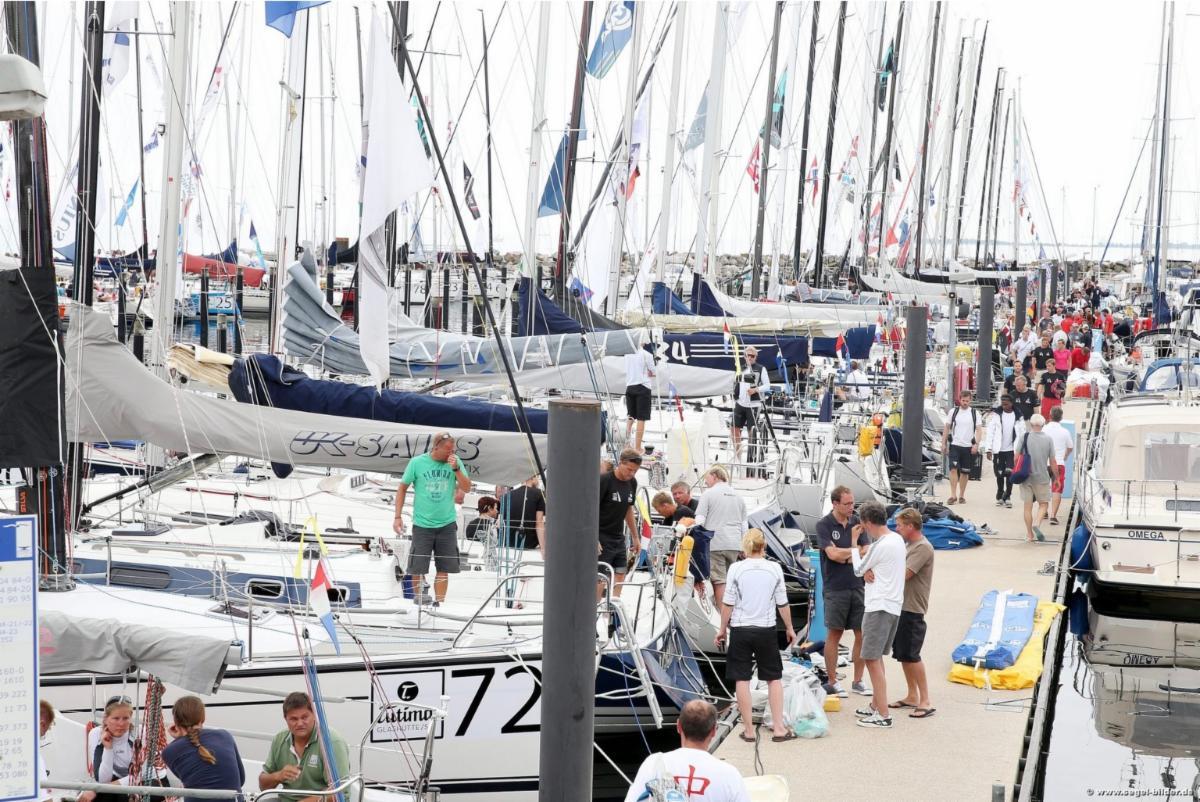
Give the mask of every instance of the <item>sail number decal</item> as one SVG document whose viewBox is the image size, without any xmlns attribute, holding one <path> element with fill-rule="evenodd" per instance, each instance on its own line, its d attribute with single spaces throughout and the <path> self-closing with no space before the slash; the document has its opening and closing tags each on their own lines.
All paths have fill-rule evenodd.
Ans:
<svg viewBox="0 0 1200 802">
<path fill-rule="evenodd" d="M 371 706 L 372 724 L 371 741 L 377 743 L 404 740 L 424 740 L 433 726 L 435 739 L 454 738 L 488 738 L 540 732 L 541 673 L 535 665 L 484 664 L 442 669 L 418 669 L 379 672 L 379 687 L 386 691 L 386 698 L 381 698 L 376 687 L 372 689 Z M 438 719 L 432 710 L 442 707 L 444 699 L 448 713 L 444 720 Z"/>
</svg>

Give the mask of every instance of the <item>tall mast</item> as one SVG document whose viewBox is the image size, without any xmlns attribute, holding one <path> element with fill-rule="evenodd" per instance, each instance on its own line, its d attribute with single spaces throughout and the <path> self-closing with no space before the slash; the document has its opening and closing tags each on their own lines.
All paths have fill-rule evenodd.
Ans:
<svg viewBox="0 0 1200 802">
<path fill-rule="evenodd" d="M 894 127 L 895 98 L 900 75 L 904 24 L 908 7 L 907 3 L 901 3 L 893 52 L 893 71 L 889 88 L 888 110 L 885 131 L 884 151 L 882 156 L 883 168 L 881 175 L 878 265 L 882 268 L 885 259 L 887 220 L 887 192 L 890 181 L 892 146 Z"/>
<path fill-rule="evenodd" d="M 1000 98 L 1003 93 L 1005 69 L 1002 67 L 997 69 L 997 74 L 993 97 L 985 156 L 984 173 L 981 180 L 980 206 L 977 226 L 974 262 L 975 267 L 979 268 L 982 241 L 986 238 L 983 231 L 983 223 L 989 206 L 991 181 L 994 175 L 994 146 L 998 138 L 997 129 L 999 118 L 999 106 Z"/>
<path fill-rule="evenodd" d="M 867 158 L 867 180 L 862 196 L 861 204 L 863 225 L 862 230 L 862 257 L 861 266 L 865 271 L 869 251 L 871 208 L 871 198 L 875 175 L 875 151 L 879 106 L 877 99 L 881 71 L 882 67 L 887 19 L 887 4 L 882 2 L 879 6 L 881 13 L 879 36 L 875 60 L 870 75 L 872 76 L 871 87 L 868 97 L 871 110 L 871 117 L 869 143 Z"/>
<path fill-rule="evenodd" d="M 388 4 L 398 20 L 398 26 L 392 30 L 392 55 L 402 83 L 404 82 L 405 74 L 403 51 L 406 46 L 408 21 L 409 3 L 390 0 Z M 384 237 L 385 241 L 387 282 L 388 287 L 394 287 L 396 278 L 398 241 L 397 230 L 397 213 L 394 209 L 388 215 L 385 221 Z M 358 309 L 357 295 L 354 309 Z M 426 287 L 426 294 L 429 295 L 430 288 Z M 448 315 L 448 310 L 444 310 L 444 314 Z"/>
<path fill-rule="evenodd" d="M 139 191 L 142 243 L 138 252 L 141 256 L 148 257 L 150 250 L 146 202 L 147 193 L 145 167 L 145 134 L 143 112 L 143 92 L 139 26 L 138 19 L 134 18 L 134 35 L 135 73 L 137 100 L 137 114 L 139 157 Z M 143 277 L 145 276 L 145 261 L 143 257 L 141 264 Z M 125 328 L 123 323 L 117 331 L 124 333 Z"/>
<path fill-rule="evenodd" d="M 775 86 L 777 78 L 777 65 L 781 23 L 784 2 L 777 0 L 774 14 L 770 61 L 766 95 L 766 110 L 764 116 L 761 147 L 761 161 L 759 169 L 759 180 L 758 203 L 753 256 L 751 266 L 751 299 L 758 301 L 761 289 L 762 257 L 762 244 L 764 231 L 766 200 L 768 193 L 768 176 L 771 142 L 774 129 L 775 111 Z M 782 115 L 783 109 L 778 111 Z"/>
<path fill-rule="evenodd" d="M 563 195 L 560 216 L 560 232 L 554 276 L 554 297 L 561 302 L 565 299 L 565 277 L 568 267 L 566 263 L 570 229 L 570 222 L 575 176 L 575 163 L 578 147 L 586 73 L 587 49 L 590 38 L 590 29 L 593 6 L 592 0 L 584 0 L 580 25 L 572 104 L 567 139 L 567 147 L 563 168 Z"/>
<path fill-rule="evenodd" d="M 1014 98 L 1013 121 L 1012 131 L 1013 137 L 1013 218 L 1013 231 L 1012 235 L 1013 249 L 1012 266 L 1014 270 L 1019 268 L 1020 242 L 1020 208 L 1019 187 L 1021 166 L 1020 141 L 1019 133 L 1021 124 L 1020 107 L 1020 78 L 1018 82 Z"/>
<path fill-rule="evenodd" d="M 1158 293 L 1164 284 L 1164 276 L 1163 257 L 1166 251 L 1166 243 L 1163 233 L 1165 218 L 1165 211 L 1168 201 L 1168 157 L 1170 146 L 1170 108 L 1173 67 L 1173 50 L 1175 2 L 1168 3 L 1165 14 L 1166 30 L 1166 55 L 1162 96 L 1161 132 L 1157 222 L 1155 228 L 1155 247 L 1154 260 L 1155 268 L 1152 307 L 1156 324 L 1157 322 Z"/>
<path fill-rule="evenodd" d="M 480 18 L 483 46 L 483 73 L 486 139 L 486 182 L 487 226 L 487 252 L 485 257 L 487 268 L 492 267 L 494 250 L 493 183 L 492 177 L 493 159 L 493 140 L 491 126 L 490 80 L 489 67 L 489 42 L 483 10 L 480 9 Z M 487 290 L 486 285 L 480 288 L 481 294 L 486 298 Z"/>
<path fill-rule="evenodd" d="M 540 291 L 541 279 L 541 270 L 537 257 L 537 237 L 538 205 L 542 156 L 542 139 L 545 120 L 545 91 L 549 28 L 550 3 L 538 3 L 538 28 L 537 49 L 534 64 L 534 87 L 532 117 L 530 136 L 525 216 L 524 257 L 523 273 L 534 282 L 535 290 Z M 503 334 L 511 331 L 512 302 L 506 304 L 505 327 Z M 532 303 L 527 305 L 532 316 L 534 307 Z"/>
<path fill-rule="evenodd" d="M 697 222 L 696 251 L 693 268 L 697 272 L 702 272 L 710 278 L 716 277 L 716 259 L 710 256 L 715 253 L 716 243 L 709 241 L 716 238 L 716 199 L 719 188 L 719 175 L 718 152 L 721 136 L 721 123 L 724 89 L 724 69 L 726 57 L 728 30 L 728 2 L 719 2 L 715 21 L 709 82 L 706 92 L 705 137 L 702 154 L 703 170 L 700 194 L 700 207 Z"/>
<path fill-rule="evenodd" d="M 296 255 L 302 150 L 305 112 L 309 27 L 309 12 L 301 11 L 295 15 L 295 22 L 289 42 L 288 70 L 286 82 L 282 87 L 284 99 L 283 145 L 281 155 L 279 188 L 281 193 L 276 220 L 276 270 L 270 281 L 270 325 L 269 346 L 271 354 L 282 351 L 282 290 L 288 268 Z"/>
<path fill-rule="evenodd" d="M 97 200 L 96 194 L 99 157 L 100 110 L 102 83 L 102 65 L 105 7 L 103 1 L 89 0 L 85 5 L 85 35 L 83 73 L 81 83 L 80 121 L 77 193 L 78 212 L 75 217 L 75 259 L 73 275 L 74 299 L 86 307 L 91 307 L 93 300 L 93 273 L 95 254 L 95 223 Z"/>
<path fill-rule="evenodd" d="M 622 138 L 611 162 L 625 166 L 626 187 L 632 170 L 629 160 L 637 94 L 640 48 L 642 29 L 642 15 L 644 3 L 634 3 L 629 71 L 626 93 L 626 104 L 622 130 Z M 614 183 L 616 212 L 610 266 L 608 294 L 605 300 L 605 308 L 614 315 L 619 308 L 618 295 L 627 219 L 627 194 Z"/>
<path fill-rule="evenodd" d="M 967 39 L 962 36 L 963 21 L 959 19 L 959 33 L 960 46 L 956 63 L 953 102 L 947 118 L 949 128 L 942 172 L 944 183 L 940 208 L 940 224 L 938 265 L 944 269 L 946 265 L 946 247 L 949 230 L 949 212 L 954 182 L 952 176 L 953 154 L 958 122 L 958 116 L 963 60 Z"/>
<path fill-rule="evenodd" d="M 158 292 L 155 322 L 155 336 L 151 338 L 151 364 L 162 378 L 166 376 L 166 354 L 172 329 L 179 276 L 179 228 L 184 146 L 188 138 L 186 127 L 190 115 L 192 82 L 190 73 L 194 5 L 189 2 L 171 2 L 171 30 L 173 34 L 164 85 L 164 110 L 167 120 L 163 148 L 164 152 L 161 191 L 162 202 L 156 264 Z"/>
<path fill-rule="evenodd" d="M 1162 96 L 1160 88 L 1163 84 L 1165 64 L 1166 33 L 1168 11 L 1167 4 L 1163 4 L 1160 28 L 1160 41 L 1155 88 L 1155 106 L 1151 124 L 1152 154 L 1157 147 L 1160 139 L 1159 132 L 1161 125 L 1161 106 Z M 1141 251 L 1144 269 L 1148 264 L 1150 253 L 1151 233 L 1158 196 L 1156 189 L 1158 159 L 1152 157 L 1149 162 L 1147 197 L 1141 241 Z"/>
<path fill-rule="evenodd" d="M 668 98 L 667 121 L 662 159 L 664 176 L 660 213 L 658 225 L 657 282 L 665 282 L 665 270 L 673 201 L 673 176 L 675 167 L 678 108 L 682 58 L 685 46 L 687 3 L 677 4 L 675 24 L 676 28 L 674 45 L 670 92 Z"/>
<path fill-rule="evenodd" d="M 994 201 L 989 201 L 989 219 L 990 241 L 985 258 L 993 262 L 997 260 L 997 246 L 999 222 L 999 211 L 1005 159 L 1007 154 L 1008 130 L 1013 101 L 1011 95 L 1006 105 L 1003 127 L 998 129 L 1001 149 L 998 163 L 994 172 L 993 187 Z"/>
<path fill-rule="evenodd" d="M 799 280 L 801 273 L 800 261 L 804 211 L 804 200 L 806 192 L 805 178 L 808 168 L 808 153 L 811 107 L 816 61 L 816 50 L 821 2 L 817 1 L 812 4 L 812 14 L 804 107 L 802 125 L 799 164 L 800 179 L 797 194 L 795 234 L 792 253 L 792 268 L 795 279 Z"/>
<path fill-rule="evenodd" d="M 928 207 L 927 198 L 927 177 L 928 151 L 931 123 L 933 90 L 937 66 L 937 59 L 941 22 L 942 2 L 938 1 L 935 8 L 932 42 L 930 51 L 924 119 L 924 126 L 921 150 L 921 158 L 917 206 L 918 210 L 915 249 L 916 261 L 915 274 L 919 276 L 924 264 L 924 227 L 925 211 Z"/>
<path fill-rule="evenodd" d="M 847 6 L 846 0 L 839 3 L 839 8 L 832 77 L 823 164 L 820 169 L 823 180 L 820 187 L 820 204 L 818 208 L 818 217 L 817 240 L 813 256 L 814 262 L 814 285 L 820 286 L 822 282 L 824 249 L 827 220 L 827 205 L 829 190 L 829 180 L 832 173 L 831 167 L 839 94 L 839 87 Z"/>
<path fill-rule="evenodd" d="M 975 75 L 973 83 L 972 101 L 966 141 L 962 156 L 962 168 L 959 189 L 954 240 L 954 244 L 951 250 L 951 259 L 957 259 L 961 240 L 962 219 L 964 210 L 970 157 L 982 70 L 986 45 L 989 23 L 985 22 L 985 27 L 979 49 L 975 56 Z"/>
</svg>

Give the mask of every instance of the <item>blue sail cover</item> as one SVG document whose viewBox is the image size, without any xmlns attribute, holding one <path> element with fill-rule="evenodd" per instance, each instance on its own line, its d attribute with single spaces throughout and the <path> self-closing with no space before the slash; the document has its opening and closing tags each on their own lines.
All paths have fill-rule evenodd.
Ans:
<svg viewBox="0 0 1200 802">
<path fill-rule="evenodd" d="M 683 334 L 664 332 L 662 346 L 651 351 L 673 363 L 731 371 L 736 369 L 733 348 L 726 342 L 722 333 L 695 333 Z M 737 335 L 739 357 L 746 347 L 752 345 L 759 351 L 758 364 L 767 367 L 772 373 L 779 372 L 783 366 L 778 359 L 781 354 L 788 367 L 809 364 L 809 345 L 807 336 Z"/>
<path fill-rule="evenodd" d="M 692 311 L 690 307 L 680 299 L 674 293 L 664 282 L 654 282 L 652 286 L 652 312 L 656 315 L 674 314 L 691 315 Z"/>
<path fill-rule="evenodd" d="M 377 393 L 374 387 L 342 382 L 318 380 L 286 365 L 276 355 L 254 354 L 235 362 L 229 377 L 230 387 L 237 401 L 292 410 L 398 423 L 409 423 L 457 430 L 466 429 L 489 431 L 521 431 L 516 407 L 462 398 L 448 398 L 391 390 Z M 543 434 L 548 430 L 548 411 L 525 408 L 525 412 L 531 431 Z"/>
<path fill-rule="evenodd" d="M 155 259 L 151 257 L 147 258 L 145 254 L 146 250 L 144 244 L 133 253 L 119 256 L 97 258 L 94 267 L 94 276 L 99 277 L 115 277 L 123 271 L 139 271 L 144 268 L 152 271 L 155 267 Z"/>
<path fill-rule="evenodd" d="M 204 258 L 228 264 L 237 264 L 238 258 L 237 242 L 236 238 L 228 247 L 219 253 L 209 254 L 205 254 Z"/>
<path fill-rule="evenodd" d="M 842 336 L 850 359 L 865 359 L 869 358 L 871 348 L 876 338 L 876 325 L 871 325 L 847 329 Z M 812 356 L 838 357 L 837 346 L 837 338 L 831 337 L 814 337 L 812 345 Z"/>
<path fill-rule="evenodd" d="M 605 331 L 627 330 L 627 328 L 592 310 L 582 303 L 570 302 L 566 310 L 543 293 L 535 291 L 532 280 L 523 276 L 518 284 L 518 336 L 538 336 Z M 531 325 L 530 307 L 531 299 L 534 306 Z"/>
<path fill-rule="evenodd" d="M 720 317 L 728 315 L 726 311 L 720 304 L 712 293 L 707 284 L 699 273 L 693 273 L 693 281 L 691 301 L 691 312 L 696 315 Z"/>
</svg>

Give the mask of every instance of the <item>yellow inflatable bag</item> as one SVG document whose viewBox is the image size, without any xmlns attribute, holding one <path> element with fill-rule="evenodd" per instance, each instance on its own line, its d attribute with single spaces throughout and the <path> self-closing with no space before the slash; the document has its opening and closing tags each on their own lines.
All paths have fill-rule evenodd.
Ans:
<svg viewBox="0 0 1200 802">
<path fill-rule="evenodd" d="M 1033 687 L 1042 672 L 1044 657 L 1044 640 L 1054 618 L 1066 609 L 1063 605 L 1052 602 L 1040 602 L 1036 608 L 1031 636 L 1014 664 L 1006 669 L 982 669 L 955 663 L 948 676 L 950 681 L 982 688 L 1015 690 Z"/>
</svg>

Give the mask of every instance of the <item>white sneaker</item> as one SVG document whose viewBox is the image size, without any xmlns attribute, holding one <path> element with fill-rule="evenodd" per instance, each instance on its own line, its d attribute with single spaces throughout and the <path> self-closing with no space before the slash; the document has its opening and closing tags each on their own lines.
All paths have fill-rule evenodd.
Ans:
<svg viewBox="0 0 1200 802">
<path fill-rule="evenodd" d="M 893 725 L 893 721 L 891 717 L 884 717 L 877 713 L 868 717 L 860 719 L 856 722 L 858 726 L 870 728 L 887 729 L 891 729 Z"/>
<path fill-rule="evenodd" d="M 852 683 L 852 691 L 856 694 L 864 696 L 872 696 L 872 690 L 861 681 L 856 681 Z"/>
<path fill-rule="evenodd" d="M 832 689 L 827 691 L 827 695 L 835 695 L 841 698 L 848 698 L 849 694 L 839 683 L 831 683 Z"/>
</svg>

